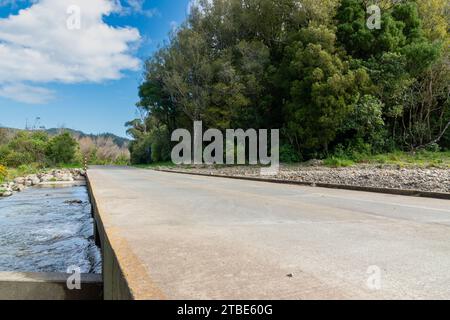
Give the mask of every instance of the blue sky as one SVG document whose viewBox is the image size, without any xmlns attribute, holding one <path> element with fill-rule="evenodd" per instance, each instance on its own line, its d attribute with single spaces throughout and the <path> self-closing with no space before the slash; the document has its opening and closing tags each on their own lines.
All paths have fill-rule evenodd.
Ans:
<svg viewBox="0 0 450 320">
<path fill-rule="evenodd" d="M 63 23 L 71 16 L 74 11 L 63 12 L 66 8 L 61 5 L 66 0 L 0 0 L 0 125 L 9 127 L 24 128 L 26 123 L 33 124 L 38 116 L 41 120 L 39 124 L 48 128 L 64 126 L 90 133 L 110 132 L 125 137 L 125 122 L 135 117 L 135 104 L 138 100 L 137 88 L 142 78 L 142 62 L 168 39 L 168 34 L 175 24 L 180 24 L 185 20 L 190 0 L 70 0 L 67 4 L 77 4 L 80 8 L 80 29 L 71 33 Z"/>
</svg>

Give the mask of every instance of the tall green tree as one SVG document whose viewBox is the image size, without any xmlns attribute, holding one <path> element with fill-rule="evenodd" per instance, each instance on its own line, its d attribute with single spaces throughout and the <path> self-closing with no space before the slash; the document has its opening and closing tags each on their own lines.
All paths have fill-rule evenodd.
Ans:
<svg viewBox="0 0 450 320">
<path fill-rule="evenodd" d="M 170 41 L 147 61 L 144 72 L 144 80 L 139 89 L 140 100 L 137 105 L 141 116 L 127 124 L 134 141 L 131 147 L 135 162 L 165 159 L 166 150 L 170 148 L 170 133 L 177 128 L 191 128 L 193 121 L 202 120 L 205 128 L 256 128 L 280 128 L 282 133 L 282 150 L 289 153 L 287 158 L 294 159 L 324 156 L 335 148 L 360 149 L 364 152 L 381 152 L 390 148 L 415 149 L 437 144 L 444 148 L 449 147 L 449 95 L 448 22 L 445 16 L 448 5 L 444 0 L 407 0 L 396 2 L 385 0 L 376 1 L 381 7 L 381 29 L 370 29 L 367 25 L 367 6 L 374 2 L 359 0 L 198 0 L 184 24 L 171 34 Z"/>
<path fill-rule="evenodd" d="M 64 132 L 50 139 L 46 149 L 46 154 L 48 158 L 52 164 L 69 164 L 76 159 L 75 158 L 78 145 L 77 141 L 73 138 L 69 132 Z"/>
</svg>

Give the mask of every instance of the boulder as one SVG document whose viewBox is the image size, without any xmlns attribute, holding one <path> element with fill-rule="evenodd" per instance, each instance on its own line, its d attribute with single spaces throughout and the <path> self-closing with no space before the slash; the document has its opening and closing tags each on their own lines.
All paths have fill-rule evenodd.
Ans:
<svg viewBox="0 0 450 320">
<path fill-rule="evenodd" d="M 69 173 L 57 173 L 55 176 L 56 180 L 58 181 L 69 182 L 74 181 L 74 180 L 71 174 Z"/>
<path fill-rule="evenodd" d="M 36 175 L 30 175 L 26 177 L 26 180 L 30 182 L 32 186 L 35 185 L 39 184 L 40 182 L 40 180 L 38 176 Z"/>
<path fill-rule="evenodd" d="M 43 174 L 42 176 L 41 174 L 40 181 L 43 182 L 47 182 L 54 181 L 55 179 L 55 177 L 51 174 Z"/>
<path fill-rule="evenodd" d="M 19 178 L 14 179 L 14 183 L 17 184 L 24 184 L 25 182 L 25 178 L 21 177 L 17 177 Z"/>
<path fill-rule="evenodd" d="M 17 192 L 21 192 L 25 189 L 25 185 L 21 184 L 17 184 L 13 186 L 12 189 L 13 191 Z"/>
<path fill-rule="evenodd" d="M 0 197 L 8 197 L 12 196 L 12 192 L 8 190 L 0 190 Z"/>
</svg>

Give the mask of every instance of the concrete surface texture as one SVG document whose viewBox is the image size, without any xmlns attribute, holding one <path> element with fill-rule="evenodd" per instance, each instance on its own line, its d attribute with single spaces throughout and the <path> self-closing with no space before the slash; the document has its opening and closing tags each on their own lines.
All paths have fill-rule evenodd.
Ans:
<svg viewBox="0 0 450 320">
<path fill-rule="evenodd" d="M 450 299 L 450 206 L 447 200 L 417 198 L 350 191 L 274 184 L 174 174 L 129 168 L 109 168 L 93 167 L 88 173 L 104 231 L 109 239 L 121 270 L 136 299 L 422 299 L 427 298 Z"/>
<path fill-rule="evenodd" d="M 81 280 L 80 289 L 69 290 L 67 284 L 68 274 L 56 273 L 30 273 L 8 272 L 0 272 L 0 300 L 101 300 L 103 296 L 103 289 L 102 276 L 94 274 L 81 274 Z"/>
</svg>

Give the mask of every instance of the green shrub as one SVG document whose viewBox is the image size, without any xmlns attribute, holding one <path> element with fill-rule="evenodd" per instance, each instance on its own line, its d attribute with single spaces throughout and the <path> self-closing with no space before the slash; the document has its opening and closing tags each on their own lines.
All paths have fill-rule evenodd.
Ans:
<svg viewBox="0 0 450 320">
<path fill-rule="evenodd" d="M 19 163 L 19 165 L 34 162 L 44 162 L 46 149 L 49 138 L 47 133 L 38 131 L 32 132 L 21 131 L 12 139 L 8 145 L 8 148 L 13 151 L 22 155 L 22 159 L 20 160 L 14 161 L 14 159 L 9 159 L 13 162 Z"/>
<path fill-rule="evenodd" d="M 1 183 L 6 179 L 8 175 L 8 171 L 6 167 L 2 165 L 0 165 L 0 183 Z"/>
<path fill-rule="evenodd" d="M 40 168 L 42 168 L 42 166 L 36 163 L 31 163 L 33 164 L 26 164 L 20 165 L 17 169 L 18 174 L 21 175 L 35 174 L 38 173 Z"/>
<path fill-rule="evenodd" d="M 46 153 L 48 160 L 51 164 L 69 164 L 73 162 L 75 158 L 77 150 L 78 144 L 76 140 L 72 137 L 70 133 L 65 132 L 52 138 L 48 143 Z"/>
<path fill-rule="evenodd" d="M 7 145 L 0 145 L 0 164 L 4 165 L 8 164 L 7 163 L 6 159 L 10 152 L 10 150 Z"/>
<path fill-rule="evenodd" d="M 151 151 L 152 147 L 152 138 L 150 135 L 146 135 L 146 136 L 141 138 L 141 139 L 131 142 L 130 147 L 131 159 L 131 163 L 136 164 L 147 164 L 151 163 L 152 159 Z"/>
<path fill-rule="evenodd" d="M 152 161 L 155 162 L 163 162 L 167 161 L 171 159 L 171 148 L 168 137 L 157 136 L 155 138 L 154 136 L 154 141 L 151 146 L 151 151 Z"/>
<path fill-rule="evenodd" d="M 298 152 L 294 149 L 294 147 L 288 144 L 285 144 L 280 146 L 280 162 L 285 163 L 296 163 L 302 161 L 301 157 Z"/>
<path fill-rule="evenodd" d="M 33 157 L 31 153 L 27 152 L 24 152 L 10 151 L 6 157 L 5 162 L 7 166 L 12 167 L 19 167 L 19 166 L 33 162 Z"/>
<path fill-rule="evenodd" d="M 427 146 L 426 150 L 430 152 L 439 152 L 441 151 L 441 147 L 436 143 L 434 143 L 432 144 L 428 146 Z"/>
</svg>

